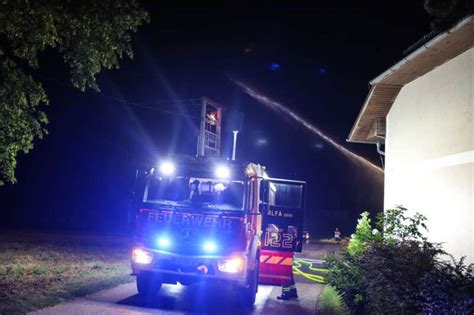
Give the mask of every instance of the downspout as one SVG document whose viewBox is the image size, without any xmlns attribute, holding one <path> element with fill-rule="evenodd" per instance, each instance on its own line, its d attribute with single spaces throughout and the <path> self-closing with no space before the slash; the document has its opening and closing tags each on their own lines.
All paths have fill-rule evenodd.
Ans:
<svg viewBox="0 0 474 315">
<path fill-rule="evenodd" d="M 353 143 L 370 144 L 375 144 L 376 146 L 377 152 L 381 155 L 385 156 L 385 150 L 384 152 L 381 148 L 382 143 L 380 142 L 376 142 L 372 140 L 366 140 L 368 141 L 360 140 L 350 140 L 348 139 L 345 141 Z"/>
<path fill-rule="evenodd" d="M 382 143 L 378 142 L 376 144 L 377 153 L 378 153 L 383 156 L 385 156 L 385 150 L 384 152 L 381 148 L 381 144 Z"/>
</svg>

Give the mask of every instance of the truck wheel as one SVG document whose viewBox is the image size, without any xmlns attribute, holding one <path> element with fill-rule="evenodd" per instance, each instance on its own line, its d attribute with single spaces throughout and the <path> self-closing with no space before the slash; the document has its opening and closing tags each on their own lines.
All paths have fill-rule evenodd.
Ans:
<svg viewBox="0 0 474 315">
<path fill-rule="evenodd" d="M 141 272 L 137 277 L 136 281 L 138 294 L 145 298 L 152 298 L 156 296 L 161 288 L 162 284 L 160 277 L 153 273 Z"/>
<path fill-rule="evenodd" d="M 257 262 L 255 269 L 249 272 L 247 277 L 248 281 L 248 287 L 243 288 L 241 298 L 242 296 L 242 301 L 245 306 L 250 307 L 255 303 L 257 290 L 258 290 L 258 264 Z"/>
</svg>

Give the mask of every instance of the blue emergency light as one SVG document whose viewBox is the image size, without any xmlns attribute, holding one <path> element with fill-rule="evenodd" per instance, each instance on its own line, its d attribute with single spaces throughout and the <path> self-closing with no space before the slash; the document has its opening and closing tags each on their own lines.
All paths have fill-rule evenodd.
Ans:
<svg viewBox="0 0 474 315">
<path fill-rule="evenodd" d="M 205 241 L 203 245 L 203 248 L 206 253 L 212 253 L 216 252 L 218 248 L 217 244 L 213 241 Z"/>
<path fill-rule="evenodd" d="M 166 249 L 170 247 L 171 243 L 170 239 L 168 237 L 164 236 L 160 236 L 157 241 L 158 245 L 161 249 Z"/>
</svg>

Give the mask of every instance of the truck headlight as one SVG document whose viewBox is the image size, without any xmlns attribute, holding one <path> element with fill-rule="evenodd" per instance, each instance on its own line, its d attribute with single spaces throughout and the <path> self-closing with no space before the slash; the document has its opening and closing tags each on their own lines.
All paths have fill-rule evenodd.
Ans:
<svg viewBox="0 0 474 315">
<path fill-rule="evenodd" d="M 138 248 L 137 248 L 132 251 L 132 261 L 138 264 L 149 264 L 152 262 L 153 258 L 153 254 Z"/>
<path fill-rule="evenodd" d="M 218 267 L 219 271 L 223 272 L 232 273 L 236 273 L 240 272 L 244 269 L 245 263 L 244 259 L 240 257 L 234 257 L 224 260 L 219 260 L 218 263 Z"/>
</svg>

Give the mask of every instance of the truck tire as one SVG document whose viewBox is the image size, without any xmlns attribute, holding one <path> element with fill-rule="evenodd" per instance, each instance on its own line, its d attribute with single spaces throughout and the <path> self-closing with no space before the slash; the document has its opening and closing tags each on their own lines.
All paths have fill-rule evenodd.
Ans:
<svg viewBox="0 0 474 315">
<path fill-rule="evenodd" d="M 248 286 L 242 289 L 242 293 L 241 296 L 243 305 L 247 307 L 251 307 L 255 302 L 258 288 L 258 279 L 259 265 L 260 264 L 256 263 L 255 269 L 248 272 L 248 277 L 247 275 L 248 282 Z"/>
<path fill-rule="evenodd" d="M 153 273 L 145 272 L 141 272 L 136 279 L 137 290 L 140 296 L 149 299 L 155 297 L 158 293 L 161 288 L 162 284 L 161 278 L 157 275 Z"/>
</svg>

